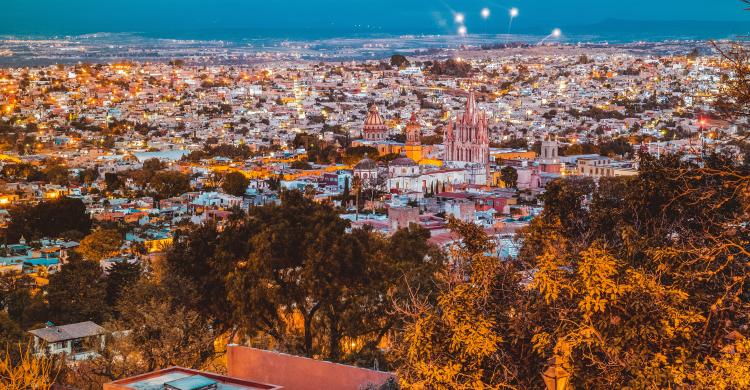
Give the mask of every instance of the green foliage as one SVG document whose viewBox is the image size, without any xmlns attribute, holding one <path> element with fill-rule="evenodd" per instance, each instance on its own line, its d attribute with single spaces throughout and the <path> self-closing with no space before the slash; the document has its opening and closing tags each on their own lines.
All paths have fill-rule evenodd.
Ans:
<svg viewBox="0 0 750 390">
<path fill-rule="evenodd" d="M 19 181 L 34 181 L 43 179 L 43 174 L 33 165 L 26 163 L 19 163 L 15 164 L 5 164 L 0 171 L 0 175 L 3 179 L 14 182 Z"/>
<path fill-rule="evenodd" d="M 604 142 L 599 145 L 599 153 L 603 156 L 623 156 L 627 154 L 633 155 L 633 148 L 628 139 L 624 137 L 620 137 L 615 139 Z"/>
<path fill-rule="evenodd" d="M 57 237 L 63 232 L 75 230 L 87 234 L 91 228 L 91 220 L 81 199 L 62 197 L 58 199 L 42 202 L 36 205 L 20 205 L 10 209 L 11 222 L 7 231 L 8 242 L 16 242 L 23 235 L 27 240 L 45 237 Z"/>
<path fill-rule="evenodd" d="M 401 68 L 407 67 L 411 64 L 410 63 L 406 57 L 400 54 L 395 54 L 391 56 L 390 61 L 391 66 L 396 66 L 394 67 Z"/>
<path fill-rule="evenodd" d="M 518 178 L 518 174 L 515 168 L 508 166 L 502 168 L 500 172 L 501 174 L 501 179 L 507 188 L 514 188 L 517 186 Z"/>
<path fill-rule="evenodd" d="M 109 315 L 105 300 L 106 296 L 106 280 L 102 274 L 102 270 L 98 262 L 86 260 L 74 260 L 63 265 L 60 272 L 51 275 L 47 289 L 47 296 L 50 309 L 50 320 L 57 324 L 65 324 L 86 321 L 91 321 L 102 324 Z"/>
<path fill-rule="evenodd" d="M 123 187 L 124 184 L 120 178 L 118 174 L 110 172 L 105 172 L 104 179 L 107 190 L 111 192 L 115 191 Z"/>
<path fill-rule="evenodd" d="M 142 169 L 147 171 L 151 171 L 153 172 L 158 171 L 164 168 L 164 167 L 160 160 L 156 158 L 152 158 L 144 161 L 143 164 Z"/>
<path fill-rule="evenodd" d="M 451 251 L 454 271 L 445 275 L 436 304 L 413 303 L 405 312 L 410 316 L 397 351 L 401 384 L 408 388 L 542 388 L 541 375 L 553 355 L 570 366 L 574 388 L 744 388 L 750 379 L 746 356 L 750 271 L 749 232 L 745 227 L 750 206 L 750 170 L 720 156 L 709 156 L 701 166 L 686 162 L 677 154 L 657 159 L 643 154 L 640 173 L 637 177 L 600 179 L 598 185 L 586 178 L 564 178 L 549 184 L 544 197 L 545 210 L 522 234 L 523 245 L 519 260 L 507 263 L 486 255 L 488 242 L 477 225 L 452 225 L 462 242 Z"/>
<path fill-rule="evenodd" d="M 400 364 L 398 375 L 404 388 L 428 389 L 488 389 L 508 386 L 514 378 L 513 366 L 517 364 L 512 353 L 503 351 L 506 336 L 514 337 L 516 330 L 511 326 L 513 315 L 509 310 L 520 301 L 514 295 L 521 293 L 518 287 L 519 278 L 512 267 L 497 258 L 484 255 L 493 245 L 479 226 L 451 219 L 451 228 L 461 238 L 461 242 L 453 246 L 450 252 L 455 267 L 450 270 L 445 269 L 441 275 L 437 299 L 433 302 L 416 299 L 405 300 L 401 311 L 410 319 L 396 343 L 395 353 Z M 522 349 L 508 347 L 509 351 L 518 352 Z"/>
<path fill-rule="evenodd" d="M 85 259 L 99 261 L 117 254 L 124 241 L 121 234 L 116 229 L 95 229 L 92 233 L 85 237 L 81 241 L 77 250 Z"/>
<path fill-rule="evenodd" d="M 357 146 L 347 148 L 345 152 L 345 157 L 344 161 L 348 164 L 355 164 L 359 161 L 366 155 L 370 158 L 376 158 L 379 154 L 377 148 L 370 146 Z"/>
<path fill-rule="evenodd" d="M 219 232 L 215 226 L 207 225 L 177 235 L 159 278 L 177 303 L 212 320 L 216 330 L 237 329 L 254 345 L 337 361 L 371 365 L 374 359 L 386 361 L 379 346 L 402 319 L 392 315 L 393 300 L 406 295 L 405 284 L 425 286 L 422 294 L 428 294 L 432 278 L 444 259 L 440 251 L 427 243 L 429 232 L 419 229 L 399 231 L 389 239 L 368 230 L 347 231 L 348 223 L 329 205 L 318 204 L 298 192 L 283 192 L 281 205 L 269 205 L 251 209 L 247 218 L 235 220 Z"/>
<path fill-rule="evenodd" d="M 182 173 L 174 171 L 161 171 L 156 173 L 150 181 L 149 186 L 152 196 L 157 199 L 163 199 L 178 196 L 191 190 L 190 183 L 190 178 L 186 175 Z"/>
<path fill-rule="evenodd" d="M 69 173 L 67 168 L 63 166 L 59 165 L 49 165 L 42 172 L 47 181 L 53 184 L 62 185 L 67 185 L 69 182 Z"/>
<path fill-rule="evenodd" d="M 24 338 L 24 333 L 18 324 L 5 312 L 0 312 L 0 346 L 6 346 L 15 344 Z"/>
<path fill-rule="evenodd" d="M 148 372 L 170 366 L 180 366 L 204 369 L 214 356 L 214 341 L 218 334 L 212 327 L 211 321 L 197 312 L 175 302 L 164 287 L 147 280 L 142 280 L 127 290 L 117 309 L 121 314 L 121 320 L 112 324 L 116 329 L 131 331 L 114 345 L 115 352 L 133 352 L 137 358 L 130 364 L 135 364 L 139 371 Z M 113 359 L 117 359 L 118 353 L 114 353 Z"/>
<path fill-rule="evenodd" d="M 239 172 L 230 172 L 225 176 L 221 186 L 224 191 L 229 194 L 236 196 L 242 196 L 245 192 L 250 182 L 250 181 L 246 176 Z"/>
<path fill-rule="evenodd" d="M 116 306 L 125 290 L 137 283 L 141 275 L 141 266 L 136 263 L 132 263 L 125 261 L 121 261 L 113 264 L 108 271 L 106 279 L 105 296 L 105 301 L 108 306 L 112 308 Z"/>
<path fill-rule="evenodd" d="M 292 169 L 301 170 L 311 170 L 312 168 L 311 164 L 309 162 L 305 161 L 295 161 L 290 164 L 290 168 Z"/>
<path fill-rule="evenodd" d="M 457 77 L 468 77 L 474 70 L 471 65 L 467 62 L 451 58 L 444 61 L 435 61 L 429 71 L 434 75 L 443 75 Z"/>
<path fill-rule="evenodd" d="M 682 161 L 678 154 L 658 159 L 642 154 L 640 176 L 628 178 L 602 178 L 597 186 L 580 179 L 565 179 L 552 184 L 545 196 L 545 211 L 524 234 L 523 259 L 537 269 L 532 287 L 542 295 L 547 313 L 556 313 L 550 321 L 536 330 L 533 341 L 537 352 L 547 357 L 554 353 L 567 353 L 573 366 L 576 387 L 607 386 L 650 387 L 692 386 L 699 382 L 699 371 L 718 362 L 722 357 L 718 352 L 723 347 L 732 345 L 727 338 L 732 333 L 744 338 L 748 323 L 746 298 L 749 236 L 747 229 L 738 228 L 748 215 L 748 170 L 720 156 L 710 156 L 702 167 Z"/>
<path fill-rule="evenodd" d="M 205 317 L 212 319 L 219 328 L 224 329 L 231 326 L 232 309 L 229 304 L 224 279 L 236 260 L 247 253 L 246 244 L 244 239 L 246 227 L 241 224 L 232 224 L 220 235 L 215 225 L 206 224 L 189 231 L 178 231 L 175 237 L 173 246 L 168 251 L 160 277 L 163 283 L 171 292 L 176 303 L 193 309 Z"/>
</svg>

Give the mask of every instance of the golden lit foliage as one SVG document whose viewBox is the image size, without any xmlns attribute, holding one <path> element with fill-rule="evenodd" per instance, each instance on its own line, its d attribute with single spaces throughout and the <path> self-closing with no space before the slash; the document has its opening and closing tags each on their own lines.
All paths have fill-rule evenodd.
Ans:
<svg viewBox="0 0 750 390">
<path fill-rule="evenodd" d="M 116 230 L 112 229 L 97 229 L 83 239 L 80 243 L 80 245 L 76 250 L 86 259 L 100 261 L 109 257 L 116 255 L 123 243 L 122 235 Z"/>
<path fill-rule="evenodd" d="M 710 357 L 703 363 L 699 363 L 696 368 L 695 372 L 687 374 L 685 380 L 695 383 L 695 387 L 701 389 L 743 389 L 750 388 L 750 341 L 743 337 L 741 337 L 733 343 L 727 346 L 721 353 L 720 357 L 716 358 Z"/>
<path fill-rule="evenodd" d="M 746 293 L 750 265 L 748 227 L 748 170 L 721 156 L 708 156 L 701 166 L 684 161 L 680 156 L 665 156 L 659 159 L 642 155 L 640 176 L 630 178 L 602 178 L 595 188 L 582 180 L 551 184 L 545 196 L 545 210 L 522 235 L 525 241 L 521 257 L 532 267 L 534 276 L 530 286 L 545 304 L 535 309 L 545 312 L 547 318 L 534 324 L 533 346 L 543 361 L 556 354 L 567 356 L 572 366 L 573 384 L 577 387 L 647 387 L 696 386 L 711 387 L 706 367 L 718 367 L 737 357 L 719 354 L 727 344 L 726 335 L 747 333 L 748 307 Z M 742 383 L 742 369 L 724 371 L 726 383 Z"/>
<path fill-rule="evenodd" d="M 0 388 L 7 390 L 26 390 L 31 389 L 46 390 L 50 389 L 54 381 L 56 374 L 52 360 L 46 357 L 38 357 L 33 355 L 31 346 L 18 344 L 18 354 L 17 356 L 8 349 L 0 357 Z"/>
<path fill-rule="evenodd" d="M 614 258 L 601 243 L 596 243 L 581 253 L 574 263 L 563 265 L 547 259 L 549 251 L 540 256 L 539 269 L 532 284 L 545 298 L 550 313 L 556 313 L 554 326 L 535 334 L 532 340 L 536 351 L 547 358 L 557 354 L 581 363 L 577 365 L 580 385 L 609 383 L 613 387 L 620 376 L 627 372 L 634 377 L 639 375 L 643 364 L 648 365 L 649 377 L 644 377 L 640 385 L 648 385 L 655 376 L 664 376 L 680 363 L 679 358 L 669 358 L 658 349 L 643 348 L 651 342 L 663 345 L 679 345 L 681 341 L 695 337 L 695 326 L 706 319 L 686 306 L 687 294 L 677 288 L 664 286 L 655 279 L 640 270 L 631 268 Z M 682 356 L 676 348 L 668 356 Z"/>
<path fill-rule="evenodd" d="M 579 178 L 558 180 L 547 186 L 544 211 L 520 235 L 524 243 L 518 261 L 504 261 L 488 256 L 490 244 L 480 226 L 453 222 L 450 226 L 463 240 L 451 250 L 452 269 L 445 271 L 438 298 L 434 301 L 415 301 L 403 312 L 409 317 L 398 351 L 402 384 L 408 388 L 470 388 L 497 387 L 541 388 L 541 375 L 553 355 L 568 366 L 574 388 L 748 388 L 746 335 L 750 324 L 750 228 L 750 175 L 747 168 L 721 156 L 707 156 L 701 165 L 690 163 L 677 154 L 658 158 L 642 155 L 640 175 L 627 178 L 601 178 L 598 183 Z"/>
<path fill-rule="evenodd" d="M 492 297 L 494 281 L 500 269 L 500 259 L 482 254 L 491 247 L 485 236 L 476 226 L 453 221 L 452 226 L 467 238 L 461 246 L 456 246 L 451 250 L 455 268 L 451 271 L 445 271 L 444 278 L 445 286 L 435 303 L 413 300 L 403 313 L 414 319 L 404 330 L 399 353 L 403 363 L 398 373 L 403 387 L 417 389 L 489 389 L 504 385 L 502 377 L 495 372 L 498 368 L 498 348 L 503 341 L 492 314 L 494 309 Z"/>
</svg>

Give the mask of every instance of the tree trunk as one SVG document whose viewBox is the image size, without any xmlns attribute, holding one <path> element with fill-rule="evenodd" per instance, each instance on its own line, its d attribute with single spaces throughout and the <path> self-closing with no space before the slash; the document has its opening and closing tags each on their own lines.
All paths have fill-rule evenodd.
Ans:
<svg viewBox="0 0 750 390">
<path fill-rule="evenodd" d="M 303 313 L 304 325 L 304 345 L 305 353 L 308 358 L 312 356 L 312 347 L 313 342 L 312 327 L 312 322 L 315 314 L 320 307 L 320 303 L 316 303 L 307 313 Z"/>
<path fill-rule="evenodd" d="M 330 331 L 329 346 L 329 360 L 334 362 L 338 362 L 340 357 L 340 340 L 341 336 L 339 332 L 338 325 L 338 319 L 333 311 L 328 315 Z"/>
</svg>

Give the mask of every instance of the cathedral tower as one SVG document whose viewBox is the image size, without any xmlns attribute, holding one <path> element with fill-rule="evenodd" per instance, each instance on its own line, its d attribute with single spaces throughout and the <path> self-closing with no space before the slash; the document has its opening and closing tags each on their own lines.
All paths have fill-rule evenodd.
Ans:
<svg viewBox="0 0 750 390">
<path fill-rule="evenodd" d="M 405 132 L 406 134 L 406 139 L 405 150 L 406 156 L 417 162 L 422 160 L 421 129 L 421 127 L 418 121 L 415 113 L 412 113 L 411 117 L 406 126 Z"/>
<path fill-rule="evenodd" d="M 465 112 L 455 120 L 449 123 L 446 129 L 444 137 L 445 155 L 445 161 L 454 165 L 463 167 L 468 165 L 472 165 L 482 169 L 488 174 L 489 168 L 489 145 L 488 122 L 486 114 L 478 109 L 474 94 L 471 92 L 467 100 Z"/>
</svg>

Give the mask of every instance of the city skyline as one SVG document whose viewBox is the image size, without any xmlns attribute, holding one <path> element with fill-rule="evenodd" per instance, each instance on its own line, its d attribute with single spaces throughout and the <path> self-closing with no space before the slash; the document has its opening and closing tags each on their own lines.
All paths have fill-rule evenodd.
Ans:
<svg viewBox="0 0 750 390">
<path fill-rule="evenodd" d="M 513 21 L 513 33 L 542 33 L 558 26 L 580 35 L 588 34 L 614 37 L 627 31 L 630 26 L 623 21 L 644 23 L 638 28 L 654 35 L 693 33 L 696 37 L 719 39 L 750 32 L 750 19 L 740 11 L 744 5 L 739 1 L 725 1 L 707 8 L 704 2 L 696 0 L 684 1 L 649 2 L 644 0 L 599 3 L 588 0 L 516 2 L 485 0 L 456 1 L 452 0 L 399 2 L 392 0 L 373 2 L 354 0 L 343 7 L 335 0 L 273 2 L 222 0 L 205 5 L 193 0 L 178 2 L 167 0 L 152 1 L 138 0 L 126 3 L 106 3 L 90 1 L 62 2 L 42 0 L 33 2 L 13 1 L 6 5 L 0 20 L 0 34 L 27 36 L 58 36 L 110 32 L 126 32 L 161 38 L 210 39 L 293 38 L 299 39 L 387 34 L 458 34 L 460 25 L 464 25 L 468 34 L 504 34 L 509 32 L 509 10 L 515 8 L 520 11 Z M 462 15 L 460 24 L 455 21 L 458 14 Z M 692 22 L 687 29 L 683 22 Z"/>
<path fill-rule="evenodd" d="M 668 389 L 745 389 L 750 381 L 750 0 L 704 1 L 398 0 L 306 1 L 195 0 L 33 1 L 6 0 L 0 16 L 0 348 L 0 389 L 151 390 L 232 388 L 237 390 Z"/>
</svg>

